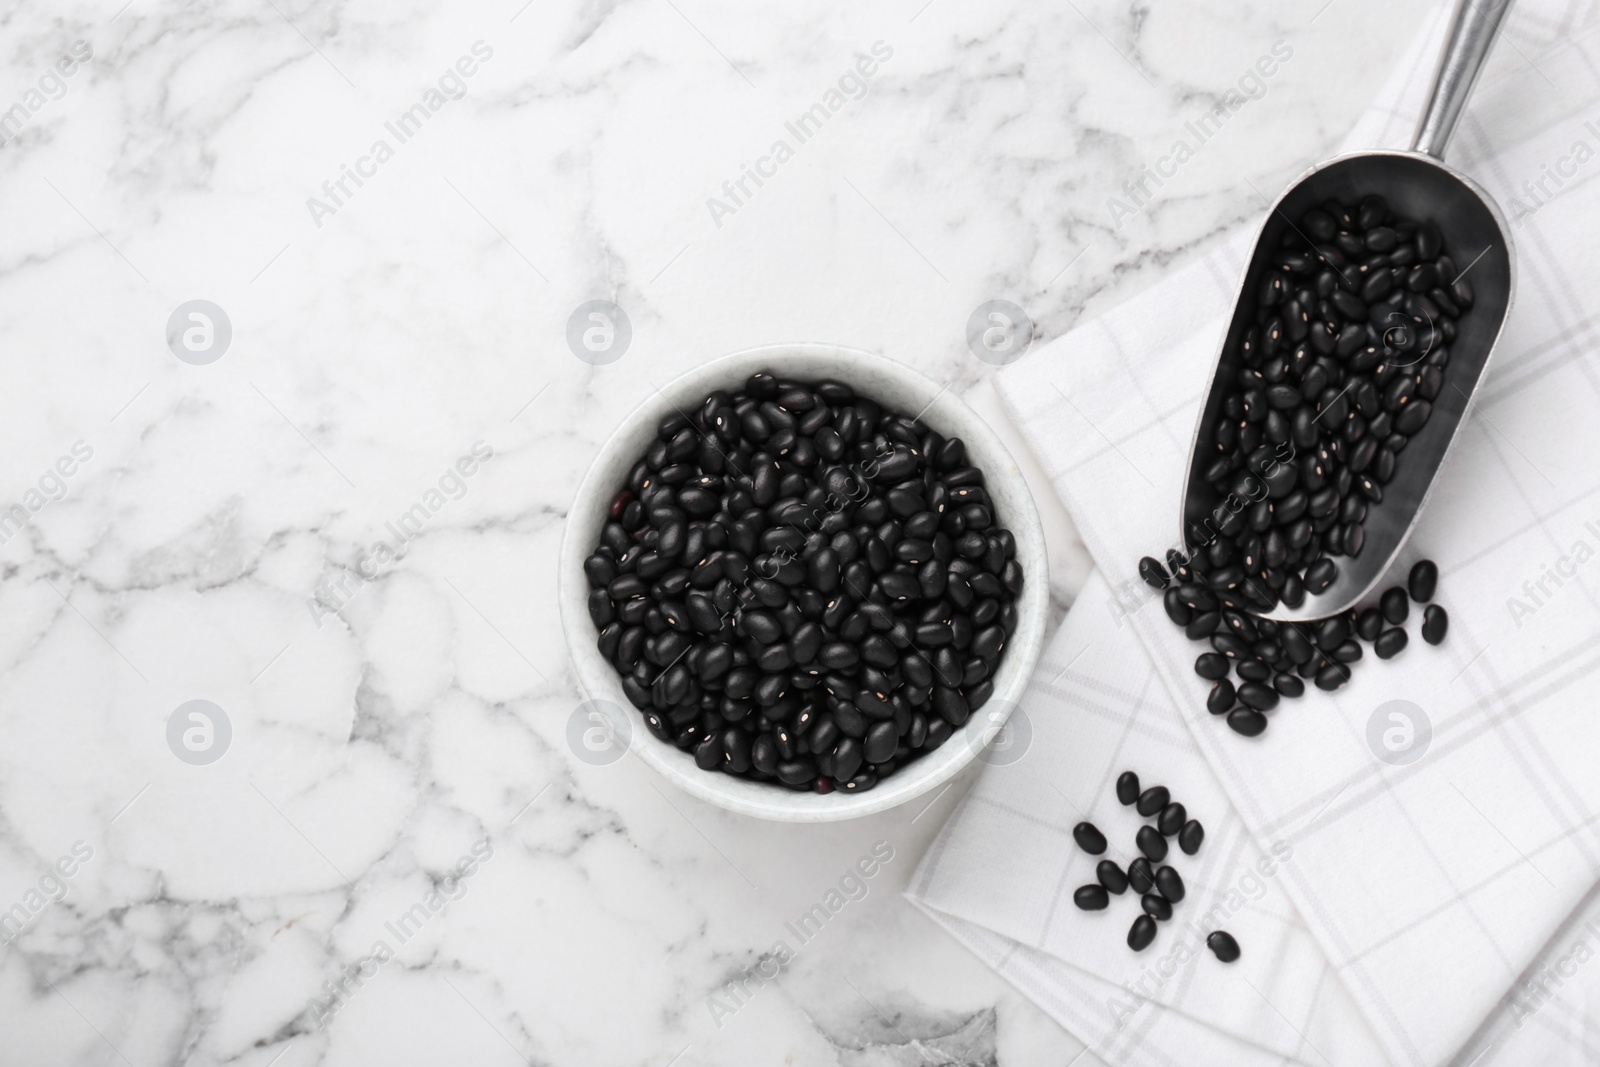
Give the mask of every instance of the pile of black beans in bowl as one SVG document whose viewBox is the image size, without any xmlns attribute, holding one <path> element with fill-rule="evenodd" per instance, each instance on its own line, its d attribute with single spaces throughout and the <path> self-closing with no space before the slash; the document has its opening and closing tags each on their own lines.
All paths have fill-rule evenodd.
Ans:
<svg viewBox="0 0 1600 1067">
<path fill-rule="evenodd" d="M 1306 678 L 1331 691 L 1349 679 L 1349 665 L 1362 657 L 1358 635 L 1375 642 L 1377 656 L 1387 659 L 1404 648 L 1407 589 L 1394 587 L 1374 606 L 1310 624 L 1281 625 L 1259 617 L 1282 604 L 1294 609 L 1338 578 L 1337 558 L 1360 556 L 1369 509 L 1379 508 L 1410 439 L 1425 428 L 1445 381 L 1457 320 L 1472 307 L 1473 292 L 1433 224 L 1399 217 L 1376 195 L 1352 205 L 1329 201 L 1288 225 L 1254 296 L 1254 320 L 1228 356 L 1239 369 L 1216 423 L 1201 428 L 1202 445 L 1211 456 L 1202 473 L 1215 495 L 1209 515 L 1185 528 L 1186 550 L 1140 560 L 1140 577 L 1164 594 L 1167 614 L 1193 640 L 1209 640 L 1215 651 L 1201 656 L 1195 670 L 1216 683 L 1207 706 L 1243 735 L 1260 735 L 1279 696 L 1301 696 Z M 1425 561 L 1411 574 L 1409 600 L 1430 601 L 1438 570 Z M 1448 621 L 1443 608 L 1431 605 L 1421 631 L 1430 644 L 1442 641 Z M 1231 667 L 1240 674 L 1237 688 L 1227 678 Z"/>
<path fill-rule="evenodd" d="M 969 462 L 964 444 L 835 381 L 795 381 L 761 372 L 733 391 L 714 391 L 692 410 L 674 410 L 660 420 L 655 440 L 616 493 L 597 546 L 584 565 L 599 649 L 621 676 L 623 689 L 655 737 L 691 753 L 700 769 L 800 790 L 860 792 L 946 742 L 992 694 L 994 675 L 1015 628 L 1024 577 L 1012 533 L 1000 526 L 981 471 Z"/>
</svg>

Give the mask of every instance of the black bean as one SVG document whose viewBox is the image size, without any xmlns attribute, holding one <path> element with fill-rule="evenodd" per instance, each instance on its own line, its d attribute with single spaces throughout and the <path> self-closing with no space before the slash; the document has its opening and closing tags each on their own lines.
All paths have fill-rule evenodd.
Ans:
<svg viewBox="0 0 1600 1067">
<path fill-rule="evenodd" d="M 1370 642 L 1375 640 L 1384 627 L 1384 617 L 1378 608 L 1370 607 L 1361 611 L 1358 616 L 1355 629 L 1357 633 L 1362 639 Z"/>
<path fill-rule="evenodd" d="M 1298 698 L 1304 694 L 1304 683 L 1300 678 L 1293 674 L 1285 672 L 1279 672 L 1273 676 L 1273 686 L 1280 695 L 1291 698 Z"/>
<path fill-rule="evenodd" d="M 1239 945 L 1232 935 L 1224 931 L 1215 931 L 1207 936 L 1206 944 L 1219 961 L 1226 963 L 1231 963 L 1239 959 L 1241 954 Z"/>
<path fill-rule="evenodd" d="M 1318 670 L 1314 678 L 1315 686 L 1326 691 L 1333 691 L 1344 685 L 1350 678 L 1349 668 L 1341 664 L 1330 664 Z"/>
<path fill-rule="evenodd" d="M 1129 883 L 1134 892 L 1142 894 L 1152 891 L 1154 887 L 1154 875 L 1150 860 L 1143 856 L 1138 856 L 1128 865 L 1127 872 Z"/>
<path fill-rule="evenodd" d="M 1136 835 L 1136 845 L 1142 854 L 1155 863 L 1165 858 L 1168 851 L 1168 845 L 1164 836 L 1154 827 L 1146 825 L 1140 828 Z"/>
<path fill-rule="evenodd" d="M 1338 646 L 1348 639 L 1350 632 L 1350 622 L 1345 616 L 1336 616 L 1324 620 L 1317 625 L 1315 632 L 1317 649 L 1325 651 Z"/>
<path fill-rule="evenodd" d="M 1394 431 L 1409 437 L 1420 431 L 1426 423 L 1432 411 L 1432 405 L 1428 400 L 1416 399 L 1403 406 L 1394 420 Z"/>
<path fill-rule="evenodd" d="M 591 586 L 595 588 L 604 588 L 618 575 L 615 563 L 607 554 L 597 552 L 586 559 L 584 563 L 585 574 Z"/>
<path fill-rule="evenodd" d="M 1129 888 L 1129 877 L 1115 861 L 1106 858 L 1098 863 L 1096 869 L 1097 880 L 1109 893 L 1121 895 Z"/>
<path fill-rule="evenodd" d="M 1405 622 L 1409 612 L 1409 599 L 1406 589 L 1396 586 L 1390 588 L 1383 593 L 1380 599 L 1379 608 L 1384 619 L 1392 625 L 1397 626 Z"/>
<path fill-rule="evenodd" d="M 999 655 L 1003 646 L 1006 636 L 1002 628 L 998 626 L 989 626 L 977 631 L 973 636 L 969 651 L 974 656 L 987 660 L 993 659 Z"/>
<path fill-rule="evenodd" d="M 610 595 L 603 589 L 594 589 L 588 594 L 587 605 L 590 617 L 596 628 L 602 630 L 612 622 L 616 614 L 614 604 Z"/>
<path fill-rule="evenodd" d="M 1240 707 L 1229 713 L 1226 720 L 1229 727 L 1244 736 L 1251 737 L 1257 736 L 1265 730 L 1267 725 L 1267 720 L 1260 712 L 1247 707 Z"/>
<path fill-rule="evenodd" d="M 1095 855 L 1103 854 L 1107 847 L 1107 840 L 1101 831 L 1091 823 L 1085 821 L 1077 824 L 1073 829 L 1072 834 L 1077 844 L 1085 851 Z"/>
<path fill-rule="evenodd" d="M 1253 656 L 1249 643 L 1226 631 L 1220 631 L 1211 637 L 1212 646 L 1217 652 L 1222 654 L 1224 667 L 1232 666 L 1230 661 L 1246 660 Z M 1201 671 L 1201 665 L 1197 660 L 1196 671 L 1206 677 Z M 1214 661 L 1206 665 L 1211 669 L 1215 669 Z"/>
<path fill-rule="evenodd" d="M 1108 906 L 1109 900 L 1106 888 L 1093 884 L 1088 884 L 1079 887 L 1074 894 L 1074 902 L 1077 907 L 1086 911 L 1102 910 Z"/>
<path fill-rule="evenodd" d="M 1258 659 L 1246 659 L 1238 662 L 1236 666 L 1237 673 L 1242 681 L 1259 683 L 1268 681 L 1272 675 L 1271 667 L 1266 663 Z"/>
<path fill-rule="evenodd" d="M 1235 706 L 1236 698 L 1236 692 L 1234 684 L 1227 678 L 1223 678 L 1216 681 L 1207 697 L 1206 705 L 1209 713 L 1216 715 L 1225 714 Z"/>
<path fill-rule="evenodd" d="M 1304 581 L 1306 591 L 1312 595 L 1319 595 L 1327 589 L 1337 577 L 1338 570 L 1337 566 L 1331 559 L 1323 558 L 1312 564 L 1305 572 Z"/>
<path fill-rule="evenodd" d="M 824 644 L 818 655 L 820 662 L 831 670 L 847 671 L 856 667 L 861 659 L 856 645 L 840 641 Z"/>
<path fill-rule="evenodd" d="M 1405 630 L 1398 628 L 1391 628 L 1382 632 L 1377 639 L 1374 646 L 1376 655 L 1381 659 L 1387 660 L 1400 653 L 1406 646 L 1408 642 L 1408 637 Z"/>
<path fill-rule="evenodd" d="M 1179 902 L 1184 898 L 1186 891 L 1184 883 L 1178 872 L 1170 866 L 1163 865 L 1156 870 L 1154 878 L 1157 891 L 1167 900 L 1173 903 Z"/>
<path fill-rule="evenodd" d="M 1313 657 L 1314 651 L 1311 643 L 1298 624 L 1292 624 L 1279 629 L 1279 640 L 1286 654 L 1294 663 L 1304 663 Z"/>
<path fill-rule="evenodd" d="M 1157 931 L 1155 920 L 1148 915 L 1142 914 L 1134 920 L 1127 937 L 1127 944 L 1133 951 L 1138 952 L 1144 950 L 1154 941 Z"/>
<path fill-rule="evenodd" d="M 1431 560 L 1420 560 L 1412 567 L 1408 575 L 1407 588 L 1410 598 L 1418 603 L 1426 603 L 1432 600 L 1436 589 L 1438 574 L 1437 566 Z"/>
<path fill-rule="evenodd" d="M 1160 562 L 1153 558 L 1147 556 L 1140 560 L 1138 569 L 1141 578 L 1154 589 L 1163 590 L 1167 587 L 1170 578 Z"/>
<path fill-rule="evenodd" d="M 1179 832 L 1187 821 L 1187 813 L 1183 804 L 1174 801 L 1161 810 L 1157 818 L 1157 827 L 1164 836 L 1174 836 Z"/>
<path fill-rule="evenodd" d="M 839 740 L 833 748 L 833 762 L 834 776 L 836 780 L 848 780 L 854 777 L 865 762 L 865 758 L 861 741 L 850 735 Z M 766 735 L 758 735 L 758 740 Z"/>
<path fill-rule="evenodd" d="M 1153 817 L 1170 802 L 1170 794 L 1167 788 L 1163 786 L 1155 786 L 1147 789 L 1138 796 L 1136 803 L 1136 811 L 1143 817 Z"/>
<path fill-rule="evenodd" d="M 815 622 L 805 622 L 797 628 L 790 640 L 789 651 L 793 662 L 803 666 L 815 660 L 822 646 L 825 636 L 823 628 Z"/>
<path fill-rule="evenodd" d="M 1428 644 L 1435 645 L 1441 644 L 1447 634 L 1449 622 L 1448 616 L 1444 608 L 1436 604 L 1430 604 L 1424 610 L 1421 628 L 1421 635 Z"/>
<path fill-rule="evenodd" d="M 1237 695 L 1240 703 L 1251 709 L 1258 711 L 1272 710 L 1277 704 L 1279 700 L 1279 693 L 1274 689 L 1258 682 L 1247 682 L 1239 687 Z"/>
<path fill-rule="evenodd" d="M 1184 825 L 1178 836 L 1179 846 L 1182 852 L 1191 856 L 1197 853 L 1204 839 L 1204 827 L 1198 820 L 1191 820 Z"/>
<path fill-rule="evenodd" d="M 809 756 L 781 762 L 777 765 L 776 774 L 779 780 L 787 785 L 793 786 L 809 784 L 817 777 L 815 763 Z"/>
<path fill-rule="evenodd" d="M 1141 906 L 1145 914 L 1158 921 L 1166 921 L 1172 918 L 1172 903 L 1163 897 L 1153 893 L 1144 895 L 1141 899 Z"/>
<path fill-rule="evenodd" d="M 893 757 L 898 741 L 898 733 L 894 721 L 884 721 L 876 723 L 868 729 L 863 748 L 864 757 L 867 763 L 872 764 L 884 763 Z"/>
<path fill-rule="evenodd" d="M 1194 611 L 1181 600 L 1177 589 L 1169 588 L 1163 598 L 1163 607 L 1168 617 L 1175 625 L 1185 626 L 1194 618 Z"/>
<path fill-rule="evenodd" d="M 1214 652 L 1208 652 L 1199 656 L 1195 663 L 1195 671 L 1201 677 L 1213 681 L 1226 678 L 1230 671 L 1231 665 L 1227 656 Z M 1226 636 L 1218 634 L 1213 639 Z"/>
<path fill-rule="evenodd" d="M 1138 775 L 1132 771 L 1125 771 L 1119 775 L 1115 787 L 1118 801 L 1125 806 L 1134 804 L 1138 800 L 1140 793 L 1140 785 Z"/>
</svg>

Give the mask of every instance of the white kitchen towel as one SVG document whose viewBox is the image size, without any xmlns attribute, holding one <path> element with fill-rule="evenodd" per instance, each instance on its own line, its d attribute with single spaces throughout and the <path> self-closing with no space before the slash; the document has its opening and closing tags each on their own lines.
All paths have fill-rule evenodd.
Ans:
<svg viewBox="0 0 1600 1067">
<path fill-rule="evenodd" d="M 1600 1003 L 1600 966 L 1586 967 L 1598 913 L 1589 896 L 1600 870 L 1600 720 L 1587 692 L 1600 681 L 1600 464 L 1600 260 L 1593 253 L 1600 203 L 1600 36 L 1593 4 L 1526 0 L 1515 9 L 1450 151 L 1451 162 L 1480 181 L 1512 217 L 1520 272 L 1516 306 L 1487 380 L 1398 574 L 1423 554 L 1437 559 L 1452 633 L 1440 649 L 1419 643 L 1390 663 L 1362 662 L 1345 690 L 1282 703 L 1261 739 L 1243 740 L 1205 712 L 1191 644 L 1165 619 L 1156 596 L 1134 578 L 1135 561 L 1176 543 L 1179 487 L 1197 410 L 1251 234 L 1115 311 L 1059 340 L 1002 375 L 1000 393 L 1107 580 L 1089 585 L 1058 635 L 1022 707 L 1035 736 L 1023 759 L 991 767 L 924 860 L 910 895 L 1113 1062 L 1191 1064 L 1272 1061 L 1417 1064 L 1600 1061 L 1585 1004 Z M 1063 835 L 1083 811 L 1126 847 L 1131 827 L 1108 793 L 1124 765 L 1174 788 L 1216 835 L 1183 869 L 1200 891 L 1179 907 L 1184 920 L 1221 915 L 1246 949 L 1233 968 L 1181 950 L 1188 927 L 1175 918 L 1152 951 L 1133 958 L 1121 944 L 1131 903 L 1090 916 L 1070 903 L 1094 867 Z M 1352 134 L 1349 147 L 1408 145 L 1443 30 L 1443 4 L 1396 77 Z M 1239 880 L 1254 868 L 1264 884 L 1259 901 L 1233 907 Z"/>
</svg>

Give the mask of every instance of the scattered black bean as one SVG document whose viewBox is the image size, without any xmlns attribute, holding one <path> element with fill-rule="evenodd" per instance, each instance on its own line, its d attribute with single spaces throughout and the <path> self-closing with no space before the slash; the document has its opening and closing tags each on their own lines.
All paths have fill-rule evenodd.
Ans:
<svg viewBox="0 0 1600 1067">
<path fill-rule="evenodd" d="M 1158 862 L 1165 858 L 1168 852 L 1168 844 L 1164 836 L 1154 827 L 1148 825 L 1140 828 L 1136 835 L 1136 845 L 1142 854 L 1153 862 Z"/>
<path fill-rule="evenodd" d="M 1159 895 L 1152 893 L 1144 895 L 1141 899 L 1141 907 L 1147 915 L 1159 921 L 1166 921 L 1171 919 L 1173 913 L 1171 901 Z"/>
<path fill-rule="evenodd" d="M 1127 868 L 1127 875 L 1130 887 L 1136 892 L 1142 894 L 1151 892 L 1155 885 L 1153 871 L 1150 860 L 1145 857 L 1141 856 L 1134 859 Z"/>
<path fill-rule="evenodd" d="M 1432 601 L 1436 587 L 1438 575 L 1437 567 L 1431 560 L 1421 560 L 1413 566 L 1408 576 L 1407 589 L 1411 599 L 1420 604 Z"/>
<path fill-rule="evenodd" d="M 1265 711 L 1273 709 L 1279 701 L 1279 693 L 1274 689 L 1259 682 L 1247 682 L 1238 688 L 1238 698 L 1241 704 L 1257 711 Z"/>
<path fill-rule="evenodd" d="M 1369 642 L 1375 641 L 1384 628 L 1384 616 L 1378 608 L 1368 608 L 1359 612 L 1355 628 L 1358 636 Z"/>
<path fill-rule="evenodd" d="M 1135 919 L 1130 928 L 1127 938 L 1127 944 L 1134 952 L 1144 951 L 1154 940 L 1157 932 L 1156 921 L 1147 914 L 1142 914 Z"/>
<path fill-rule="evenodd" d="M 1108 892 L 1119 895 L 1125 892 L 1129 885 L 1129 877 L 1115 861 L 1108 859 L 1099 862 L 1096 869 L 1097 880 Z"/>
<path fill-rule="evenodd" d="M 1155 881 L 1158 892 L 1165 898 L 1173 903 L 1180 902 L 1185 896 L 1186 888 L 1180 875 L 1173 867 L 1164 865 L 1155 872 Z"/>
<path fill-rule="evenodd" d="M 1139 572 L 1142 579 L 1157 590 L 1165 590 L 1169 581 L 1169 576 L 1161 563 L 1152 557 L 1147 556 L 1140 561 Z"/>
<path fill-rule="evenodd" d="M 1208 935 L 1206 942 L 1208 947 L 1220 962 L 1231 963 L 1239 959 L 1241 954 L 1239 945 L 1232 935 L 1224 931 L 1215 931 Z"/>
<path fill-rule="evenodd" d="M 1379 609 L 1385 621 L 1394 626 L 1400 625 L 1406 621 L 1409 611 L 1409 599 L 1406 589 L 1399 586 L 1395 586 L 1386 590 L 1380 598 Z"/>
<path fill-rule="evenodd" d="M 1426 642 L 1431 645 L 1438 645 L 1443 641 L 1447 633 L 1449 621 L 1448 616 L 1444 608 L 1436 604 L 1430 604 L 1425 608 L 1421 629 L 1421 635 Z"/>
<path fill-rule="evenodd" d="M 970 465 L 963 443 L 833 381 L 802 382 L 757 372 L 738 389 L 714 391 L 703 403 L 663 417 L 654 440 L 613 498 L 595 551 L 583 564 L 599 647 L 653 735 L 691 754 L 701 768 L 796 789 L 859 792 L 949 740 L 991 696 L 994 675 L 1017 621 L 1016 601 L 1024 580 L 1013 535 L 998 524 L 982 471 Z"/>
<path fill-rule="evenodd" d="M 1187 813 L 1185 807 L 1182 803 L 1174 802 L 1169 804 L 1157 815 L 1157 827 L 1162 835 L 1170 837 L 1179 833 L 1187 821 Z"/>
<path fill-rule="evenodd" d="M 1138 800 L 1140 793 L 1140 782 L 1137 774 L 1131 771 L 1127 771 L 1118 776 L 1116 783 L 1116 794 L 1120 803 L 1125 806 L 1134 804 Z"/>
<path fill-rule="evenodd" d="M 1187 855 L 1195 855 L 1199 850 L 1204 838 L 1204 827 L 1198 820 L 1191 820 L 1184 825 L 1178 836 L 1180 850 Z"/>
<path fill-rule="evenodd" d="M 1245 737 L 1254 737 L 1259 735 L 1267 728 L 1267 718 L 1258 711 L 1245 707 L 1240 707 L 1229 713 L 1226 720 L 1229 727 Z"/>
<path fill-rule="evenodd" d="M 1325 691 L 1333 691 L 1341 687 L 1348 682 L 1350 675 L 1349 669 L 1341 664 L 1331 664 L 1317 671 L 1314 678 L 1314 684 Z"/>
<path fill-rule="evenodd" d="M 1138 814 L 1147 818 L 1155 815 L 1170 803 L 1170 794 L 1167 788 L 1163 786 L 1156 786 L 1148 789 L 1139 795 L 1136 805 L 1136 810 Z"/>
<path fill-rule="evenodd" d="M 1074 894 L 1074 902 L 1078 908 L 1086 911 L 1103 910 L 1108 906 L 1109 898 L 1106 890 L 1103 886 L 1094 884 L 1087 884 L 1078 888 Z"/>
<path fill-rule="evenodd" d="M 1085 821 L 1079 823 L 1073 828 L 1072 835 L 1078 846 L 1088 853 L 1095 855 L 1103 854 L 1107 847 L 1107 841 L 1103 833 L 1090 822 Z"/>
<path fill-rule="evenodd" d="M 1214 684 L 1207 699 L 1207 708 L 1210 713 L 1218 715 L 1225 714 L 1234 708 L 1236 699 L 1236 690 L 1234 685 L 1228 678 L 1222 678 Z"/>
<path fill-rule="evenodd" d="M 1386 660 L 1398 655 L 1406 646 L 1408 642 L 1408 636 L 1405 630 L 1398 628 L 1390 628 L 1380 634 L 1374 645 L 1374 651 L 1379 658 Z"/>
</svg>

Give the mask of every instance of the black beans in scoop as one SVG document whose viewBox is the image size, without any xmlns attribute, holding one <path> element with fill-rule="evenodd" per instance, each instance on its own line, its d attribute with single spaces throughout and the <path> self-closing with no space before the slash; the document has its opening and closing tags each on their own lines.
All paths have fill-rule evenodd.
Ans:
<svg viewBox="0 0 1600 1067">
<path fill-rule="evenodd" d="M 1016 601 L 1024 581 L 1015 543 L 961 441 L 834 381 L 797 381 L 757 372 L 738 388 L 711 392 L 700 404 L 670 411 L 614 496 L 598 544 L 584 565 L 599 648 L 622 677 L 622 687 L 654 736 L 687 752 L 704 769 L 799 790 L 860 792 L 948 741 L 992 695 L 994 676 L 1019 621 Z"/>
<path fill-rule="evenodd" d="M 1263 238 L 1254 289 L 1244 293 L 1246 326 L 1223 354 L 1219 408 L 1200 429 L 1199 475 L 1213 492 L 1209 512 L 1186 524 L 1183 547 L 1166 552 L 1162 587 L 1167 616 L 1193 640 L 1212 642 L 1195 665 L 1202 678 L 1219 681 L 1218 655 L 1244 683 L 1258 684 L 1287 673 L 1343 683 L 1350 650 L 1335 654 L 1351 636 L 1311 641 L 1295 627 L 1245 638 L 1229 618 L 1259 619 L 1283 604 L 1296 609 L 1338 580 L 1340 560 L 1362 554 L 1368 522 L 1386 506 L 1385 495 L 1412 436 L 1428 433 L 1432 404 L 1446 387 L 1450 350 L 1461 318 L 1471 314 L 1471 292 L 1448 282 L 1460 273 L 1436 224 L 1397 213 L 1379 196 L 1368 196 L 1355 203 L 1331 201 L 1309 207 L 1299 220 L 1284 220 Z M 1219 709 L 1220 696 L 1207 705 L 1240 733 L 1255 737 L 1267 726 L 1255 690 L 1238 688 L 1242 709 Z M 1436 567 L 1414 567 L 1418 603 L 1432 597 Z M 1405 619 L 1391 600 L 1376 617 L 1398 627 Z M 1356 629 L 1369 642 L 1381 636 L 1383 627 L 1362 619 Z M 1153 555 L 1141 562 L 1140 575 L 1157 579 Z M 1246 649 L 1215 640 L 1225 627 Z M 1282 696 L 1295 686 L 1272 686 Z"/>
</svg>

